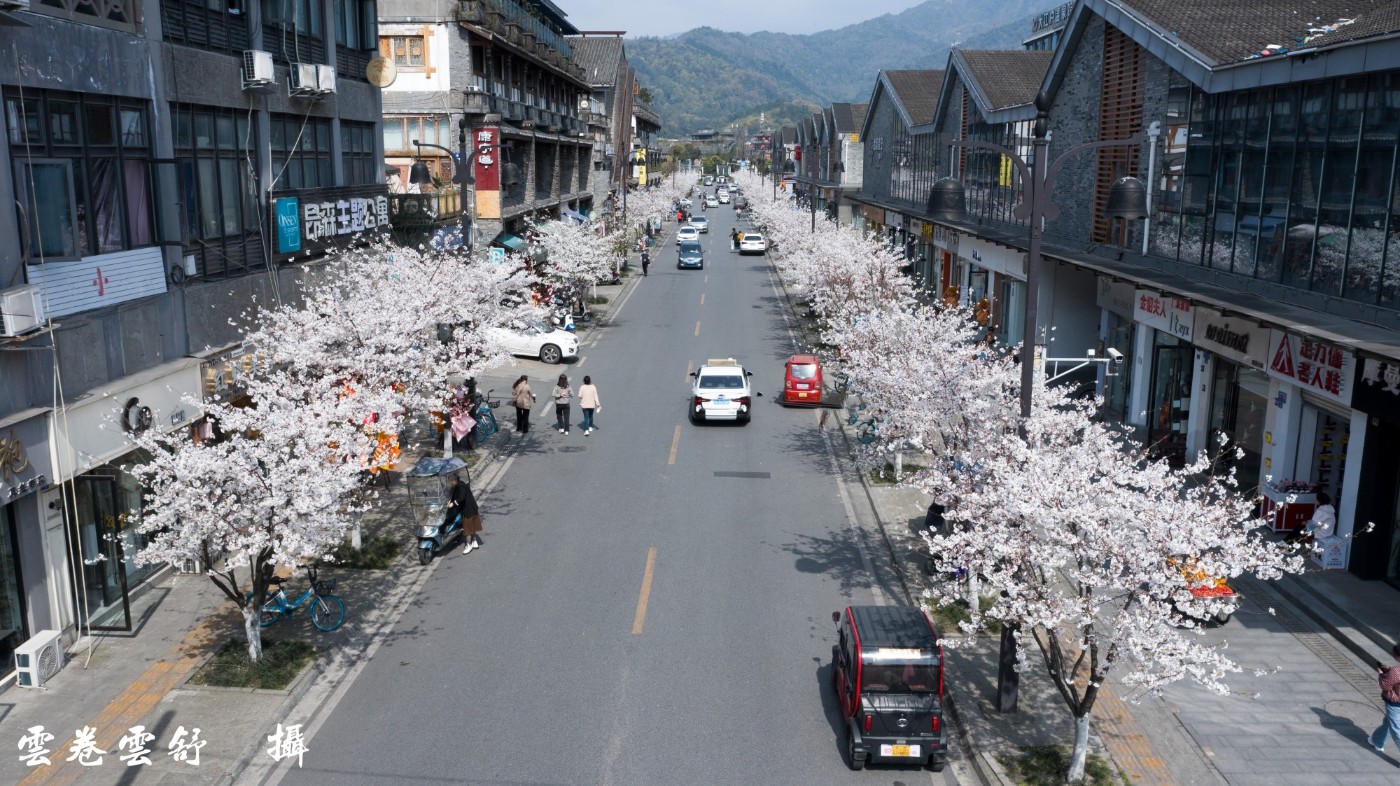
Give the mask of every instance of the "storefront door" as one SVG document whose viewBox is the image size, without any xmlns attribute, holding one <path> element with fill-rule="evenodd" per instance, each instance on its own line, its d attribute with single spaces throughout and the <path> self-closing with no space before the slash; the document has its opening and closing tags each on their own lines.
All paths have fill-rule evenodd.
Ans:
<svg viewBox="0 0 1400 786">
<path fill-rule="evenodd" d="M 1153 452 L 1174 462 L 1184 462 L 1190 403 L 1190 389 L 1194 348 L 1161 331 L 1157 331 L 1153 352 L 1152 381 L 1148 413 L 1148 444 Z"/>
<path fill-rule="evenodd" d="M 1347 416 L 1309 404 L 1304 404 L 1300 432 L 1302 436 L 1299 442 L 1295 465 L 1295 471 L 1301 478 L 1318 486 L 1318 490 L 1328 493 L 1340 509 L 1342 502 L 1341 490 L 1350 431 L 1350 420 Z"/>
<path fill-rule="evenodd" d="M 86 621 L 93 630 L 130 630 L 130 620 L 126 581 L 125 557 L 118 524 L 124 518 L 117 502 L 117 480 L 116 476 L 93 473 L 74 479 L 74 505 L 80 542 L 77 546 L 82 563 L 82 590 L 79 594 L 80 613 L 86 612 Z"/>
<path fill-rule="evenodd" d="M 13 506 L 0 507 L 0 674 L 7 672 L 14 666 L 13 652 L 15 648 L 28 638 L 22 593 L 23 584 L 20 576 L 18 556 L 15 546 L 17 539 L 17 525 Z"/>
<path fill-rule="evenodd" d="M 1214 366 L 1210 418 L 1210 436 L 1207 447 L 1210 457 L 1221 462 L 1221 467 L 1234 467 L 1239 491 L 1250 495 L 1259 483 L 1262 439 L 1269 387 L 1268 378 L 1263 372 L 1217 357 Z M 1222 456 L 1221 434 L 1229 439 Z"/>
</svg>

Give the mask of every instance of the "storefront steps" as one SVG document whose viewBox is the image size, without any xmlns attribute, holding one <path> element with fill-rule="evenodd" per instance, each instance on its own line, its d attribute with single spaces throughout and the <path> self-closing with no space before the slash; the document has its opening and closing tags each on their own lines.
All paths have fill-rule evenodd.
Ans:
<svg viewBox="0 0 1400 786">
<path fill-rule="evenodd" d="M 1321 626 L 1335 639 L 1366 665 L 1378 661 L 1389 663 L 1391 646 L 1400 641 L 1400 590 L 1382 581 L 1366 581 L 1347 571 L 1337 570 L 1322 570 L 1310 565 L 1304 573 L 1284 576 L 1280 581 L 1269 583 L 1272 588 Z"/>
</svg>

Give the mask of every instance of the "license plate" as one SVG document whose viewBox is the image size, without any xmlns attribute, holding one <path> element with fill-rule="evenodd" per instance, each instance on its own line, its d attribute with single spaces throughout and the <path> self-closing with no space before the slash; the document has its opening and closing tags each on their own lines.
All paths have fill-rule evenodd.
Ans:
<svg viewBox="0 0 1400 786">
<path fill-rule="evenodd" d="M 797 388 L 801 390 L 808 390 L 810 386 L 808 383 L 798 383 Z"/>
<path fill-rule="evenodd" d="M 881 756 L 886 757 L 916 757 L 920 756 L 921 750 L 919 745 L 881 745 Z"/>
<path fill-rule="evenodd" d="M 716 398 L 716 402 L 719 403 L 724 404 L 729 402 L 729 399 L 725 396 L 721 395 Z"/>
</svg>

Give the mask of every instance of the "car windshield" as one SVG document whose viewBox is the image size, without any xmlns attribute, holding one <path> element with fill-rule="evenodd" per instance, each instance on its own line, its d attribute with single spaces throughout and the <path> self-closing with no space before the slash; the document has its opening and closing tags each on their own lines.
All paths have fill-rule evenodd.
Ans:
<svg viewBox="0 0 1400 786">
<path fill-rule="evenodd" d="M 688 241 L 682 243 L 680 247 L 680 254 L 698 254 L 702 253 L 702 247 L 698 242 Z"/>
<path fill-rule="evenodd" d="M 811 364 L 795 364 L 790 367 L 790 376 L 796 380 L 810 380 L 816 378 L 816 366 Z"/>
<path fill-rule="evenodd" d="M 528 328 L 539 333 L 549 333 L 554 331 L 553 326 L 539 321 L 532 321 L 528 323 Z"/>
<path fill-rule="evenodd" d="M 703 217 L 696 217 L 691 220 L 691 224 L 699 225 L 707 223 L 707 219 Z"/>
<path fill-rule="evenodd" d="M 892 664 L 886 663 L 874 664 L 866 663 L 861 665 L 861 688 L 863 692 L 892 693 L 931 693 L 938 690 L 937 666 L 927 664 Z"/>
<path fill-rule="evenodd" d="M 763 238 L 760 234 L 754 233 L 745 233 L 743 238 L 746 242 L 750 241 L 757 242 L 762 242 Z"/>
<path fill-rule="evenodd" d="M 743 377 L 739 375 L 723 374 L 710 374 L 699 377 L 698 387 L 702 389 L 741 389 L 743 386 Z"/>
</svg>

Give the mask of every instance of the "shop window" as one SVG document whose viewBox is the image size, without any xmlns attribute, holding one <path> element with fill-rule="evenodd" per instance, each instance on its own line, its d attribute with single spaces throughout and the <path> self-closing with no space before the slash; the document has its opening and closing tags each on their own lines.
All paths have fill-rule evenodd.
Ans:
<svg viewBox="0 0 1400 786">
<path fill-rule="evenodd" d="M 0 508 L 0 665 L 0 674 L 13 666 L 13 650 L 28 637 L 23 603 L 21 599 L 18 555 L 15 548 L 16 524 L 13 505 Z"/>
<path fill-rule="evenodd" d="M 374 135 L 375 127 L 373 123 L 357 123 L 341 120 L 342 158 L 346 185 L 363 185 L 383 182 L 383 174 L 376 172 Z"/>
<path fill-rule="evenodd" d="M 1165 333 L 1157 332 L 1153 349 L 1152 368 L 1148 415 L 1148 445 L 1154 453 L 1174 462 L 1182 462 L 1185 456 L 1186 427 L 1189 419 L 1190 397 L 1194 349 Z"/>
<path fill-rule="evenodd" d="M 333 175 L 330 120 L 326 119 L 281 115 L 271 117 L 271 146 L 274 178 L 273 188 L 279 191 L 335 186 Z"/>
<path fill-rule="evenodd" d="M 1259 484 L 1265 418 L 1268 408 L 1269 380 L 1264 373 L 1218 357 L 1214 369 L 1207 453 L 1223 469 L 1234 469 L 1238 490 L 1249 496 Z M 1229 440 L 1223 445 L 1219 439 L 1223 436 Z"/>
<path fill-rule="evenodd" d="M 120 30 L 135 31 L 140 17 L 140 9 L 136 0 L 37 0 L 28 6 L 31 12 L 45 14 L 86 24 Z"/>
</svg>

